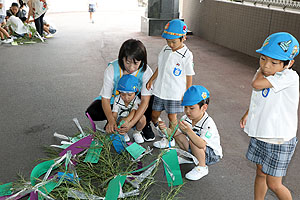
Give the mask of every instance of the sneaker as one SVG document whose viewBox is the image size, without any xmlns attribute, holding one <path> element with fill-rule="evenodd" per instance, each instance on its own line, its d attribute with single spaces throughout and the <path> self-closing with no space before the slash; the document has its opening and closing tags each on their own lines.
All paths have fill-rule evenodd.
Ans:
<svg viewBox="0 0 300 200">
<path fill-rule="evenodd" d="M 143 129 L 143 131 L 142 129 L 144 139 L 146 142 L 153 141 L 155 140 L 155 136 L 153 131 L 152 130 L 152 129 L 150 125 L 150 123 L 148 123 Z"/>
<path fill-rule="evenodd" d="M 162 148 L 160 149 L 165 148 L 169 148 L 169 142 L 167 138 L 163 138 L 159 141 L 157 141 L 153 143 L 153 146 L 157 148 Z M 175 145 L 175 141 L 173 138 L 170 143 L 171 147 L 174 147 Z"/>
<path fill-rule="evenodd" d="M 133 135 L 133 139 L 134 137 L 135 142 L 139 144 L 144 143 L 144 140 L 141 134 L 141 132 L 134 132 Z"/>
<path fill-rule="evenodd" d="M 125 142 L 129 142 L 130 140 L 130 139 L 127 132 L 126 134 L 125 132 L 124 136 Z"/>
<path fill-rule="evenodd" d="M 185 178 L 189 180 L 198 180 L 207 175 L 208 173 L 208 168 L 207 166 L 203 167 L 199 166 L 194 167 L 190 172 L 188 172 L 185 176 Z"/>
<path fill-rule="evenodd" d="M 179 164 L 186 164 L 193 163 L 193 161 L 188 160 L 180 156 L 178 156 L 178 160 Z"/>
<path fill-rule="evenodd" d="M 1 42 L 7 44 L 13 42 L 13 40 L 14 39 L 11 38 L 7 39 Z"/>
</svg>

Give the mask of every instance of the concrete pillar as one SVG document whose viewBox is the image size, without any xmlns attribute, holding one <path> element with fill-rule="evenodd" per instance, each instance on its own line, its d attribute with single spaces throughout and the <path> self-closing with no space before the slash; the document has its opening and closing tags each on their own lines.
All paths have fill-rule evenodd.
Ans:
<svg viewBox="0 0 300 200">
<path fill-rule="evenodd" d="M 148 0 L 148 7 L 144 17 L 143 15 L 141 18 L 141 32 L 142 32 L 150 36 L 157 36 L 162 34 L 165 24 L 169 21 L 173 19 L 179 18 L 179 0 Z"/>
</svg>

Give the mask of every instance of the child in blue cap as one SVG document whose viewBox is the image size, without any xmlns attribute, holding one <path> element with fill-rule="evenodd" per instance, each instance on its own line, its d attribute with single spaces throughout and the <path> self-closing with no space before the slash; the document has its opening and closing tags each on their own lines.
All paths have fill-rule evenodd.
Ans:
<svg viewBox="0 0 300 200">
<path fill-rule="evenodd" d="M 119 95 L 115 97 L 113 106 L 112 110 L 112 114 L 116 121 L 119 123 L 123 120 L 129 122 L 134 117 L 135 113 L 139 106 L 141 102 L 139 98 L 136 94 L 138 91 L 138 86 L 139 82 L 137 78 L 133 75 L 127 74 L 128 75 L 123 75 L 120 80 L 119 80 L 117 89 L 119 93 Z M 138 120 L 138 121 L 135 126 L 135 131 L 134 129 L 133 137 L 136 143 L 142 143 L 145 141 L 144 140 L 141 134 L 142 129 L 145 127 L 146 123 L 146 119 L 144 115 Z M 130 139 L 127 133 L 125 133 L 124 136 L 126 142 L 130 141 Z"/>
<path fill-rule="evenodd" d="M 288 33 L 284 32 L 279 32 L 271 35 L 265 40 L 262 47 L 256 51 L 261 54 L 259 64 L 260 65 L 252 81 L 252 85 L 253 89 L 249 108 L 240 121 L 240 125 L 251 138 L 246 157 L 257 165 L 254 188 L 255 199 L 264 199 L 268 188 L 276 194 L 279 199 L 292 199 L 291 193 L 282 183 L 282 177 L 286 175 L 287 169 L 296 147 L 298 141 L 296 137 L 298 120 L 297 114 L 299 99 L 299 77 L 295 70 L 290 69 L 294 63 L 294 58 L 299 54 L 299 44 L 295 37 Z"/>
<path fill-rule="evenodd" d="M 175 140 L 179 147 L 186 151 L 190 151 L 197 158 L 199 162 L 198 166 L 194 167 L 191 171 L 186 174 L 185 177 L 190 180 L 198 180 L 207 175 L 208 173 L 208 169 L 207 165 L 211 165 L 220 161 L 223 156 L 222 152 L 222 148 L 220 144 L 220 136 L 217 128 L 212 118 L 208 115 L 206 111 L 208 107 L 210 95 L 208 90 L 204 87 L 199 85 L 194 85 L 189 88 L 184 94 L 182 104 L 181 104 L 184 108 L 185 115 L 181 119 L 179 123 L 179 128 L 174 135 Z M 163 122 L 159 122 L 159 127 L 161 130 L 168 129 Z M 178 156 L 179 164 L 188 163 L 188 161 Z M 171 131 L 166 131 L 169 133 Z"/>
<path fill-rule="evenodd" d="M 181 102 L 184 93 L 192 84 L 192 77 L 195 73 L 193 67 L 193 55 L 192 53 L 183 42 L 186 40 L 187 26 L 182 20 L 176 19 L 169 22 L 168 22 L 163 31 L 162 37 L 166 39 L 167 43 L 160 52 L 158 59 L 158 66 L 154 73 L 147 84 L 147 89 L 150 90 L 154 80 L 153 91 L 154 99 L 152 109 L 152 121 L 154 125 L 158 130 L 158 123 L 160 115 L 163 110 L 167 111 L 169 122 L 169 128 L 174 129 L 177 124 L 177 113 L 183 113 L 183 108 Z M 168 141 L 164 138 L 160 141 L 154 142 L 154 146 L 158 148 L 164 148 L 168 147 Z M 174 140 L 171 144 L 175 145 Z"/>
</svg>

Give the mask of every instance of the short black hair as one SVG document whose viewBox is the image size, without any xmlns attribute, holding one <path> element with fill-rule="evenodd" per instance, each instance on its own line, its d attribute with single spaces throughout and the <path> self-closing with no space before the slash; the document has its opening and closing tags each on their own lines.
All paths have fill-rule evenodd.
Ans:
<svg viewBox="0 0 300 200">
<path fill-rule="evenodd" d="M 118 60 L 119 65 L 123 71 L 124 69 L 125 71 L 125 65 L 124 67 L 123 59 L 124 57 L 128 59 L 128 58 L 133 59 L 134 62 L 139 61 L 141 61 L 141 63 L 139 67 L 139 69 L 142 68 L 142 71 L 145 71 L 147 67 L 147 53 L 146 49 L 144 45 L 140 40 L 134 39 L 127 39 L 122 45 L 119 51 Z"/>
<path fill-rule="evenodd" d="M 284 65 L 283 67 L 287 66 L 290 62 L 290 60 L 284 60 L 286 61 L 282 61 Z M 292 68 L 294 66 L 291 66 L 288 68 Z"/>
<path fill-rule="evenodd" d="M 199 102 L 198 104 L 200 108 L 204 105 L 207 104 L 208 106 L 209 102 L 209 98 L 205 99 Z"/>
<path fill-rule="evenodd" d="M 15 7 L 19 7 L 18 3 L 14 2 L 13 2 L 11 6 L 12 7 L 17 6 Z"/>
</svg>

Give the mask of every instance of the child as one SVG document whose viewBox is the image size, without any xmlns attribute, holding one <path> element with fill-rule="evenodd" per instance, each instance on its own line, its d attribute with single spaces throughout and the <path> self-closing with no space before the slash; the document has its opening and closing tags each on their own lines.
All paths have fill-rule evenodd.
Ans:
<svg viewBox="0 0 300 200">
<path fill-rule="evenodd" d="M 173 130 L 177 123 L 177 113 L 183 113 L 183 108 L 180 104 L 184 93 L 192 84 L 192 75 L 194 75 L 193 64 L 193 55 L 183 43 L 186 37 L 187 27 L 185 23 L 178 18 L 167 23 L 163 32 L 162 37 L 166 39 L 167 44 L 161 51 L 158 58 L 158 66 L 155 72 L 148 82 L 147 85 L 147 89 L 150 90 L 153 81 L 156 80 L 153 87 L 154 100 L 153 104 L 152 119 L 154 126 L 158 128 L 158 123 L 160 114 L 164 109 L 168 113 L 169 127 Z M 154 146 L 158 148 L 166 148 L 168 145 L 163 138 L 161 141 L 154 142 Z M 171 145 L 175 145 L 174 140 Z"/>
<path fill-rule="evenodd" d="M 123 43 L 119 51 L 118 59 L 108 64 L 108 66 L 104 73 L 103 85 L 99 97 L 95 99 L 93 103 L 88 107 L 86 111 L 86 115 L 90 120 L 93 125 L 94 121 L 99 121 L 108 120 L 105 128 L 108 133 L 114 133 L 117 129 L 117 125 L 114 117 L 112 116 L 111 105 L 114 102 L 113 99 L 117 94 L 116 90 L 120 77 L 126 74 L 130 74 L 136 76 L 139 81 L 138 89 L 141 96 L 141 102 L 132 119 L 122 125 L 119 131 L 121 133 L 127 133 L 142 117 L 145 114 L 147 122 L 146 126 L 143 129 L 143 136 L 145 141 L 153 141 L 155 137 L 150 125 L 152 108 L 152 104 L 150 100 L 151 92 L 146 89 L 146 84 L 152 75 L 153 74 L 151 68 L 147 64 L 147 52 L 145 47 L 141 41 L 134 39 L 129 39 Z"/>
<path fill-rule="evenodd" d="M 113 106 L 112 110 L 112 114 L 116 121 L 120 123 L 122 120 L 126 122 L 129 122 L 134 116 L 138 108 L 141 101 L 137 95 L 136 94 L 138 91 L 138 80 L 135 76 L 128 74 L 122 76 L 118 83 L 117 91 L 119 92 L 119 95 L 115 97 Z M 146 123 L 146 119 L 144 115 L 138 120 L 138 121 L 135 126 L 135 131 L 134 129 L 133 137 L 136 143 L 142 143 L 145 141 L 144 140 L 141 134 L 142 129 L 145 127 Z M 125 133 L 124 136 L 126 142 L 130 141 L 130 139 L 127 133 Z"/>
<path fill-rule="evenodd" d="M 94 23 L 93 16 L 93 14 L 96 10 L 96 6 L 99 6 L 97 4 L 97 0 L 88 0 L 89 6 L 90 20 L 91 23 Z"/>
<path fill-rule="evenodd" d="M 194 167 L 191 171 L 186 174 L 185 177 L 190 180 L 198 180 L 207 175 L 208 173 L 208 169 L 207 165 L 211 165 L 217 162 L 219 162 L 222 157 L 222 148 L 220 144 L 220 137 L 216 125 L 211 117 L 206 112 L 209 102 L 209 91 L 205 87 L 198 85 L 194 85 L 189 88 L 184 94 L 182 104 L 180 104 L 184 106 L 185 115 L 181 119 L 179 123 L 179 129 L 174 135 L 175 140 L 179 147 L 186 151 L 190 151 L 197 158 L 199 162 L 198 166 Z M 161 130 L 167 129 L 163 122 L 160 122 L 159 126 Z M 179 164 L 183 164 L 186 160 L 178 156 Z"/>
<path fill-rule="evenodd" d="M 9 17 L 13 15 L 21 19 L 23 23 L 24 22 L 26 21 L 26 16 L 24 12 L 23 13 L 21 9 L 20 11 L 18 4 L 14 2 L 14 4 L 13 2 L 9 10 L 7 10 L 7 16 Z"/>
<path fill-rule="evenodd" d="M 299 43 L 291 34 L 284 32 L 280 32 L 271 35 L 265 40 L 261 48 L 256 51 L 261 54 L 260 58 L 259 67 L 252 81 L 252 85 L 253 89 L 249 108 L 240 121 L 240 125 L 251 138 L 246 157 L 257 165 L 254 188 L 255 199 L 264 199 L 268 188 L 276 194 L 279 199 L 292 199 L 291 193 L 282 183 L 282 177 L 286 175 L 287 168 L 295 150 L 296 145 L 298 141 L 296 137 L 297 127 L 298 122 L 297 118 L 297 114 L 299 98 L 299 77 L 295 70 L 290 69 L 294 63 L 294 58 L 299 52 Z"/>
<path fill-rule="evenodd" d="M 21 20 L 21 19 L 13 15 L 9 16 L 8 17 L 6 26 L 7 25 L 10 29 L 11 31 L 19 36 L 23 37 L 25 34 L 29 32 L 28 28 L 27 28 Z"/>
<path fill-rule="evenodd" d="M 1 43 L 9 43 L 13 42 L 13 40 L 8 33 L 2 26 L 6 25 L 5 24 L 5 19 L 6 13 L 5 8 L 5 4 L 4 0 L 0 0 L 0 31 Z M 4 34 L 5 35 L 7 39 L 4 38 Z"/>
</svg>

